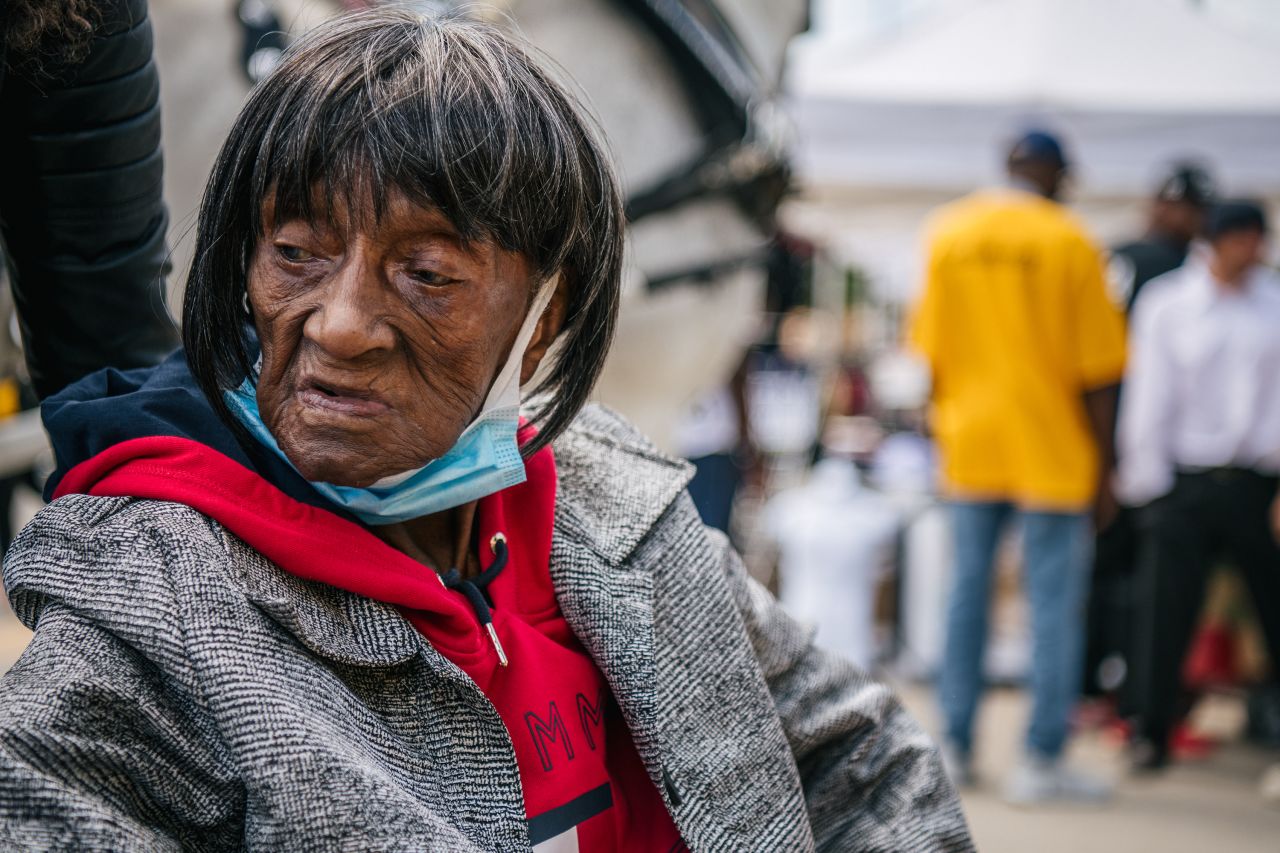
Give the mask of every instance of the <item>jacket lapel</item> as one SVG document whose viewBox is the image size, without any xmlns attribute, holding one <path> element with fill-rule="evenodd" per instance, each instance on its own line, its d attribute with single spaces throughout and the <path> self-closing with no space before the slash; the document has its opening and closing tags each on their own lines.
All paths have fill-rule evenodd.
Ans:
<svg viewBox="0 0 1280 853">
<path fill-rule="evenodd" d="M 633 736 L 633 740 L 653 779 L 660 784 L 663 748 L 659 720 L 655 652 L 653 578 L 650 570 L 627 559 L 687 484 L 693 471 L 689 464 L 666 457 L 626 433 L 608 430 L 619 422 L 595 407 L 586 410 L 568 433 L 556 443 L 557 474 L 560 482 L 550 568 L 558 603 L 575 634 L 604 674 Z M 629 477 L 612 483 L 606 492 L 599 488 L 601 471 L 627 470 Z"/>
<path fill-rule="evenodd" d="M 577 637 L 601 670 L 632 732 L 636 744 L 647 764 L 657 757 L 645 748 L 658 742 L 652 576 L 648 571 L 630 570 L 607 562 L 584 542 L 558 537 L 552 546 L 552 577 L 561 611 Z"/>
</svg>

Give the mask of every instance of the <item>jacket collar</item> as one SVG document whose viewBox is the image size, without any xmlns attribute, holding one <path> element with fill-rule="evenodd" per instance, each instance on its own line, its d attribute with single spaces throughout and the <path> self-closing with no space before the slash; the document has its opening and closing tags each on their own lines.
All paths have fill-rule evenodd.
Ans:
<svg viewBox="0 0 1280 853">
<path fill-rule="evenodd" d="M 558 472 L 561 484 L 557 507 L 557 534 L 569 535 L 594 549 L 607 563 L 617 565 L 625 560 L 687 485 L 694 470 L 689 463 L 664 455 L 619 416 L 598 405 L 588 406 L 555 445 Z"/>
<path fill-rule="evenodd" d="M 238 582 L 249 601 L 261 609 L 311 651 L 325 658 L 350 665 L 370 667 L 390 667 L 411 659 L 422 645 L 419 635 L 394 606 L 324 584 L 299 578 L 284 571 L 244 543 L 234 540 L 238 552 L 233 560 L 233 580 Z"/>
</svg>

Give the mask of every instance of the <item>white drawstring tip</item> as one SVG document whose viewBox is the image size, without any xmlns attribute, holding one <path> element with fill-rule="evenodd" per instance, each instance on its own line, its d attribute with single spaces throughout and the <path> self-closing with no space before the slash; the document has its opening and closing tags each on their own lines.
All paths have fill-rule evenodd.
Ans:
<svg viewBox="0 0 1280 853">
<path fill-rule="evenodd" d="M 493 623 L 489 622 L 484 625 L 498 658 L 500 664 L 503 668 L 508 666 L 508 660 L 500 641 Z"/>
</svg>

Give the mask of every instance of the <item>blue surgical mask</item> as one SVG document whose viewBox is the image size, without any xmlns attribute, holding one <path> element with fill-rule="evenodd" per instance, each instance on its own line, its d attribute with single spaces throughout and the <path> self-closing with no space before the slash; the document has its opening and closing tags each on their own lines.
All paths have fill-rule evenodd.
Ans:
<svg viewBox="0 0 1280 853">
<path fill-rule="evenodd" d="M 520 397 L 519 379 L 525 351 L 539 320 L 555 289 L 558 276 L 544 283 L 511 348 L 508 359 L 495 380 L 479 414 L 444 455 L 419 468 L 384 478 L 364 488 L 310 482 L 321 495 L 370 525 L 383 525 L 401 522 L 460 506 L 525 481 L 526 474 L 517 439 Z M 260 416 L 256 395 L 257 368 L 237 389 L 225 392 L 224 398 L 231 413 L 256 439 L 293 466 Z"/>
</svg>

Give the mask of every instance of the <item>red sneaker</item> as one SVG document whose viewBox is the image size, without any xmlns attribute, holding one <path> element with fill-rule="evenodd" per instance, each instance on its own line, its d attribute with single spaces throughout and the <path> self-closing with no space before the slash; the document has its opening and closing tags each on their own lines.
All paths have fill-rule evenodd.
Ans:
<svg viewBox="0 0 1280 853">
<path fill-rule="evenodd" d="M 1215 752 L 1220 743 L 1215 739 L 1195 732 L 1189 724 L 1185 722 L 1179 724 L 1174 728 L 1169 745 L 1171 755 L 1177 760 L 1198 760 L 1207 758 Z"/>
</svg>

